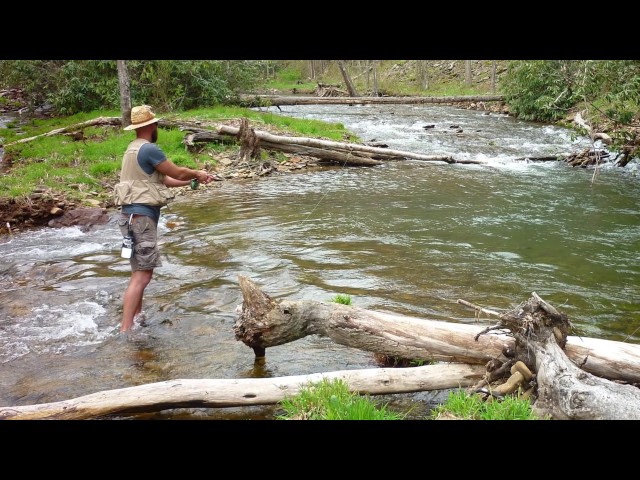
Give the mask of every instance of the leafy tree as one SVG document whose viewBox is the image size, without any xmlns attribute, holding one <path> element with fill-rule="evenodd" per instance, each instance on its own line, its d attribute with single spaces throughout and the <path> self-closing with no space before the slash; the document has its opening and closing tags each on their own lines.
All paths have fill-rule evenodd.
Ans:
<svg viewBox="0 0 640 480">
<path fill-rule="evenodd" d="M 640 61 L 636 60 L 554 60 L 550 61 L 513 61 L 508 63 L 507 71 L 502 80 L 502 88 L 512 112 L 521 119 L 553 122 L 564 118 L 570 110 L 580 110 L 594 131 L 611 131 L 614 137 L 610 149 L 621 151 L 623 155 L 618 164 L 623 167 L 636 153 L 640 147 L 637 129 L 640 118 Z"/>
<path fill-rule="evenodd" d="M 555 121 L 565 116 L 569 108 L 581 100 L 576 91 L 576 86 L 578 74 L 578 62 L 559 60 L 551 61 L 512 61 L 507 64 L 507 71 L 502 80 L 502 89 L 512 112 L 524 120 Z"/>
<path fill-rule="evenodd" d="M 152 105 L 159 111 L 196 108 L 229 102 L 240 92 L 251 88 L 274 68 L 271 63 L 265 61 L 225 60 L 150 60 L 128 60 L 127 67 L 131 83 L 131 96 L 133 104 L 144 103 Z M 120 94 L 118 82 L 117 62 L 113 60 L 5 60 L 0 62 L 0 88 L 20 88 L 29 106 L 33 108 L 49 105 L 57 115 L 68 115 L 102 109 L 118 109 Z"/>
</svg>

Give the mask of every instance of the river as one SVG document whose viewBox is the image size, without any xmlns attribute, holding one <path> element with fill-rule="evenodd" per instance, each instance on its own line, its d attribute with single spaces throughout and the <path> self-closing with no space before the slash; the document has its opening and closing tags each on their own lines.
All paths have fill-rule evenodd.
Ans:
<svg viewBox="0 0 640 480">
<path fill-rule="evenodd" d="M 371 353 L 335 344 L 326 338 L 313 336 L 267 350 L 265 365 L 255 364 L 252 350 L 234 338 L 235 310 L 243 302 L 237 275 L 247 275 L 275 299 L 329 301 L 338 294 L 349 294 L 354 306 L 437 320 L 470 323 L 479 320 L 456 300 L 460 299 L 499 311 L 510 310 L 536 293 L 569 316 L 578 335 L 640 343 L 640 182 L 637 158 L 623 169 L 604 164 L 596 170 L 572 168 L 561 162 L 532 162 L 518 158 L 568 154 L 590 145 L 587 138 L 574 138 L 571 131 L 554 126 L 519 121 L 509 116 L 443 106 L 286 106 L 272 114 L 339 122 L 366 142 L 384 143 L 394 149 L 482 160 L 485 165 L 457 165 L 413 160 L 388 162 L 377 167 L 330 167 L 318 171 L 286 174 L 246 181 L 215 182 L 188 199 L 182 198 L 164 209 L 159 229 L 164 267 L 157 269 L 144 297 L 148 327 L 137 327 L 129 340 L 118 333 L 122 295 L 129 277 L 128 262 L 120 258 L 121 235 L 113 222 L 84 231 L 80 228 L 42 229 L 0 238 L 0 405 L 27 405 L 65 400 L 99 391 L 179 378 L 250 378 L 275 377 L 378 366 Z M 217 409 L 178 409 L 124 418 L 149 419 L 273 419 L 276 406 Z M 389 398 L 392 405 L 421 404 L 426 410 L 442 399 L 442 391 Z"/>
</svg>

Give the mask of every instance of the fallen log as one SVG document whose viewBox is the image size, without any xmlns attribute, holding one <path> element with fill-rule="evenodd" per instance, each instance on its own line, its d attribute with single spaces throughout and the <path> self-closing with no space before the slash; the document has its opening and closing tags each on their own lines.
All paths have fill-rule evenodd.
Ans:
<svg viewBox="0 0 640 480">
<path fill-rule="evenodd" d="M 336 150 L 330 150 L 291 144 L 275 143 L 267 141 L 261 141 L 260 145 L 263 149 L 306 156 L 315 157 L 321 162 L 326 162 L 335 163 L 346 166 L 373 166 L 383 164 L 381 160 L 372 159 L 370 155 L 365 152 L 346 153 Z M 188 147 L 196 147 L 198 143 L 204 143 L 214 141 L 222 142 L 231 140 L 229 136 L 207 131 L 201 131 L 186 135 L 183 143 Z"/>
<path fill-rule="evenodd" d="M 459 302 L 500 319 L 498 324 L 485 328 L 478 325 L 463 325 L 369 311 L 343 305 L 309 301 L 293 302 L 275 302 L 246 277 L 239 276 L 244 297 L 240 318 L 233 327 L 237 337 L 253 348 L 259 362 L 264 362 L 266 347 L 278 345 L 312 334 L 326 334 L 340 343 L 376 352 L 384 351 L 416 359 L 424 358 L 470 360 L 469 363 L 441 363 L 419 367 L 352 370 L 277 378 L 251 379 L 181 379 L 95 393 L 69 400 L 39 405 L 0 407 L 0 419 L 81 419 L 183 408 L 215 408 L 273 404 L 299 391 L 305 385 L 325 379 L 344 379 L 351 391 L 371 395 L 401 393 L 466 387 L 472 389 L 488 377 L 489 366 L 499 357 L 512 358 L 515 351 L 523 352 L 527 360 L 535 359 L 536 374 L 520 368 L 509 380 L 520 375 L 520 381 L 537 382 L 538 390 L 534 409 L 541 417 L 548 414 L 555 418 L 623 419 L 638 418 L 639 399 L 636 386 L 617 383 L 586 373 L 586 368 L 619 376 L 621 382 L 637 382 L 640 350 L 637 345 L 593 339 L 574 339 L 564 333 L 571 327 L 564 317 L 534 294 L 533 307 L 518 307 L 513 313 L 504 315 L 461 301 Z M 541 332 L 526 330 L 537 322 L 549 328 L 539 349 L 530 350 L 531 337 L 542 337 Z M 552 320 L 539 320 L 540 309 L 552 316 Z M 584 343 L 571 354 L 571 341 Z M 499 386 L 492 393 L 513 391 Z M 553 324 L 554 319 L 564 320 L 565 324 Z M 563 344 L 569 357 L 564 359 Z M 480 364 L 488 358 L 487 367 Z"/>
<path fill-rule="evenodd" d="M 239 317 L 234 326 L 236 338 L 252 348 L 256 357 L 264 359 L 267 347 L 281 344 L 312 334 L 328 336 L 338 343 L 382 354 L 414 359 L 473 363 L 486 362 L 487 371 L 483 380 L 471 390 L 478 393 L 480 386 L 488 385 L 487 396 L 499 396 L 521 390 L 530 399 L 537 415 L 560 419 L 640 419 L 640 390 L 637 386 L 639 370 L 640 346 L 623 344 L 627 355 L 631 349 L 636 359 L 623 367 L 625 372 L 616 373 L 615 368 L 607 370 L 631 384 L 619 383 L 587 371 L 601 365 L 589 360 L 599 354 L 594 350 L 586 357 L 571 359 L 568 344 L 572 327 L 567 317 L 543 300 L 534 292 L 531 299 L 509 313 L 499 316 L 499 322 L 469 337 L 474 325 L 445 324 L 428 320 L 376 312 L 344 305 L 312 301 L 274 301 L 246 277 L 238 276 L 244 299 Z M 494 381 L 508 376 L 505 388 L 490 385 Z M 500 332 L 498 338 L 486 334 Z M 619 366 L 623 355 L 614 362 Z"/>
<path fill-rule="evenodd" d="M 92 126 L 103 125 L 111 125 L 109 126 L 121 125 L 121 120 L 117 117 L 99 117 L 94 119 L 83 122 L 65 127 L 52 130 L 43 134 L 17 140 L 13 142 L 4 145 L 0 144 L 3 147 L 7 147 L 22 143 L 26 143 L 42 137 L 57 135 L 73 134 L 83 130 L 83 129 Z"/>
<path fill-rule="evenodd" d="M 336 142 L 313 138 L 293 136 L 280 136 L 254 130 L 256 138 L 260 140 L 260 146 L 270 150 L 315 157 L 323 161 L 355 166 L 374 166 L 379 164 L 383 161 L 399 160 L 414 160 L 444 162 L 450 164 L 474 164 L 485 165 L 489 162 L 482 160 L 459 160 L 447 155 L 428 155 L 354 143 Z M 202 128 L 200 123 L 185 121 L 176 121 L 168 119 L 162 119 L 157 123 L 164 128 L 179 128 L 189 132 L 183 141 L 187 148 L 193 147 L 198 143 L 215 141 L 222 142 L 236 142 L 241 128 L 227 125 L 213 125 L 208 129 Z M 100 125 L 120 125 L 122 120 L 118 117 L 98 117 L 98 118 L 63 128 L 53 130 L 44 134 L 18 140 L 5 145 L 0 144 L 0 147 L 8 147 L 16 144 L 29 142 L 44 136 L 63 135 L 81 133 L 85 127 Z"/>
<path fill-rule="evenodd" d="M 326 104 L 357 105 L 380 104 L 446 104 L 480 102 L 500 102 L 504 101 L 504 96 L 500 95 L 458 96 L 447 96 L 439 97 L 417 96 L 371 97 L 358 96 L 352 97 L 326 96 L 322 97 L 314 96 L 302 96 L 294 95 L 290 96 L 282 95 L 240 95 L 240 102 L 242 106 L 249 107 Z"/>
<path fill-rule="evenodd" d="M 457 364 L 445 364 L 406 368 L 391 368 L 348 370 L 275 378 L 241 379 L 179 379 L 99 392 L 64 401 L 26 406 L 0 407 L 0 419 L 11 420 L 70 420 L 91 419 L 113 415 L 123 415 L 179 408 L 218 408 L 276 404 L 289 396 L 293 396 L 310 383 L 317 383 L 323 380 L 343 379 L 351 392 L 372 395 L 403 393 L 464 387 L 474 384 L 482 377 L 484 369 L 480 366 Z"/>
<path fill-rule="evenodd" d="M 445 322 L 369 310 L 335 303 L 315 301 L 275 301 L 247 277 L 240 275 L 239 280 L 244 299 L 240 313 L 234 325 L 235 338 L 253 349 L 256 358 L 266 358 L 266 348 L 291 342 L 309 335 L 319 335 L 327 337 L 340 344 L 380 354 L 430 362 L 455 362 L 473 364 L 485 364 L 516 348 L 513 335 L 507 327 L 491 326 L 491 335 L 481 334 L 485 329 L 480 325 Z M 565 350 L 568 359 L 584 371 L 610 380 L 640 385 L 640 345 L 606 340 L 567 336 Z"/>
<path fill-rule="evenodd" d="M 488 164 L 484 160 L 457 160 L 447 155 L 426 155 L 413 152 L 396 150 L 353 143 L 339 142 L 307 137 L 273 135 L 271 133 L 254 130 L 255 135 L 260 141 L 262 146 L 268 145 L 272 149 L 282 149 L 292 146 L 300 148 L 316 148 L 325 151 L 332 151 L 353 156 L 365 154 L 375 160 L 405 160 L 410 159 L 414 160 L 443 162 L 451 164 Z M 207 129 L 197 126 L 190 125 L 184 122 L 164 122 L 170 125 L 178 127 L 193 133 L 185 139 L 186 146 L 193 146 L 198 141 L 208 141 L 219 138 L 220 135 L 236 138 L 241 128 L 228 125 L 214 125 Z"/>
</svg>

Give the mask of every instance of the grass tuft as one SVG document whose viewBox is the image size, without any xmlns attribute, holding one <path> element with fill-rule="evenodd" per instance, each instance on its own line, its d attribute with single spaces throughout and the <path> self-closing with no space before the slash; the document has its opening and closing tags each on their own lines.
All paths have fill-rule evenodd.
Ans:
<svg viewBox="0 0 640 480">
<path fill-rule="evenodd" d="M 320 382 L 307 384 L 294 396 L 283 400 L 279 403 L 285 413 L 278 415 L 275 419 L 284 420 L 405 420 L 406 415 L 388 410 L 386 404 L 378 406 L 369 396 L 350 392 L 347 383 L 340 379 L 329 380 L 325 378 Z"/>
<path fill-rule="evenodd" d="M 481 396 L 474 394 L 471 395 L 462 390 L 451 391 L 447 400 L 444 404 L 437 407 L 431 412 L 434 419 L 453 416 L 456 418 L 466 420 L 540 420 L 532 411 L 529 400 L 520 398 L 513 396 L 507 396 L 500 400 L 485 401 Z"/>
<path fill-rule="evenodd" d="M 350 305 L 352 304 L 352 300 L 350 295 L 346 294 L 337 294 L 334 298 L 333 296 L 332 302 L 345 305 Z"/>
</svg>

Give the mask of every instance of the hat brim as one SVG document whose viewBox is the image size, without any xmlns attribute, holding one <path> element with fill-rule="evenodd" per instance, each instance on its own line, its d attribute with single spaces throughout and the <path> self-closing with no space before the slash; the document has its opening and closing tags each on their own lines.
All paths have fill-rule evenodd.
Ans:
<svg viewBox="0 0 640 480">
<path fill-rule="evenodd" d="M 141 123 L 136 124 L 132 124 L 126 127 L 124 127 L 124 130 L 132 130 L 137 129 L 157 122 L 161 119 L 159 118 L 155 118 Z"/>
</svg>

